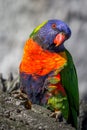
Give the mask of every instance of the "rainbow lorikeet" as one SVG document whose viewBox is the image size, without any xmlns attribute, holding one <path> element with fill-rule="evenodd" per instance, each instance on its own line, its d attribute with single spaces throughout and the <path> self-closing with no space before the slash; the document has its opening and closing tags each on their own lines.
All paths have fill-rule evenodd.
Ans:
<svg viewBox="0 0 87 130">
<path fill-rule="evenodd" d="M 69 52 L 68 52 L 64 46 L 64 41 L 70 38 L 71 34 L 71 30 L 70 29 L 66 23 L 60 20 L 49 20 L 44 22 L 34 29 L 29 38 L 26 42 L 24 47 L 24 51 L 22 61 L 21 61 L 19 69 L 20 73 L 20 78 L 21 90 L 27 94 L 28 98 L 31 103 L 38 104 L 44 106 L 48 108 L 56 113 L 62 113 L 62 116 L 66 119 L 68 123 L 71 123 L 76 129 L 77 127 L 77 117 L 79 113 L 79 101 L 78 84 L 76 70 L 73 61 L 72 57 Z"/>
</svg>

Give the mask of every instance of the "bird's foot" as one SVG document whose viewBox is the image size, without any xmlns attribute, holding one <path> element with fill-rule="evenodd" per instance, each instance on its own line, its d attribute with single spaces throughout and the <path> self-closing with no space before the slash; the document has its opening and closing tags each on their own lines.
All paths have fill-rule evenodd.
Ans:
<svg viewBox="0 0 87 130">
<path fill-rule="evenodd" d="M 54 112 L 49 116 L 51 117 L 55 117 L 56 121 L 60 121 L 59 122 L 63 121 L 63 119 L 61 111 L 58 110 Z"/>
<path fill-rule="evenodd" d="M 31 109 L 32 104 L 30 100 L 28 99 L 27 94 L 24 93 L 20 90 L 16 91 L 13 91 L 12 94 L 13 94 L 15 98 L 18 98 L 25 101 L 20 102 L 22 103 L 20 104 L 25 106 L 25 108 L 30 109 Z"/>
<path fill-rule="evenodd" d="M 14 97 L 21 99 L 25 99 L 23 100 L 28 99 L 27 95 L 20 90 L 17 90 L 10 93 L 13 95 L 14 95 Z"/>
</svg>

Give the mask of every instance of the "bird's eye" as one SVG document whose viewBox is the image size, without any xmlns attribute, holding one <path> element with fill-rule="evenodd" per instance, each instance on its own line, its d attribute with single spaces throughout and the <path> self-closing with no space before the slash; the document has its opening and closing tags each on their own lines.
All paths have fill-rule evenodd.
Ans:
<svg viewBox="0 0 87 130">
<path fill-rule="evenodd" d="M 54 22 L 52 25 L 53 30 L 54 29 L 56 28 L 56 24 Z"/>
</svg>

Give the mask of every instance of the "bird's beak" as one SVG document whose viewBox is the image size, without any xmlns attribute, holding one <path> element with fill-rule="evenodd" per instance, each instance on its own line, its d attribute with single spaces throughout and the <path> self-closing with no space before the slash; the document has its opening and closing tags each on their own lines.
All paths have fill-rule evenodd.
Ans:
<svg viewBox="0 0 87 130">
<path fill-rule="evenodd" d="M 58 34 L 57 34 L 54 40 L 54 45 L 55 43 L 57 47 L 58 46 L 63 43 L 66 39 L 66 35 L 64 33 L 60 33 Z"/>
</svg>

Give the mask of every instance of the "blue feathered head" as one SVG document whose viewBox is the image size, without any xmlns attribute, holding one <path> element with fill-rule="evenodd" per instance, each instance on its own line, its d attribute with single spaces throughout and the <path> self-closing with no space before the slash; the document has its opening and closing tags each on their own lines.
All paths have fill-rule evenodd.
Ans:
<svg viewBox="0 0 87 130">
<path fill-rule="evenodd" d="M 54 19 L 55 20 L 50 20 L 46 21 L 41 24 L 36 28 L 34 30 L 30 36 L 31 37 L 44 48 L 46 48 L 46 49 L 50 47 L 51 46 L 57 46 L 55 47 L 62 45 L 60 44 L 64 43 L 65 40 L 69 39 L 69 38 L 71 35 L 71 31 L 67 24 L 64 22 L 63 21 Z"/>
</svg>

